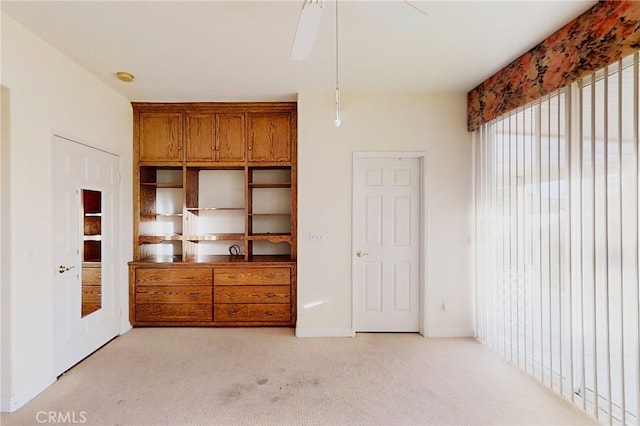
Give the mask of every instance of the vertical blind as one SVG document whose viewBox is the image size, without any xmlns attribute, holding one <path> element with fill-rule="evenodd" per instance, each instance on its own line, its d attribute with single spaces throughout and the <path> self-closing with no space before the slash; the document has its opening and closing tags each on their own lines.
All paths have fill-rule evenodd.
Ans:
<svg viewBox="0 0 640 426">
<path fill-rule="evenodd" d="M 474 135 L 476 253 L 475 257 L 477 337 L 550 388 L 588 413 L 609 423 L 638 424 L 638 409 L 640 405 L 639 176 L 639 57 L 637 53 L 522 108 L 482 126 Z"/>
</svg>

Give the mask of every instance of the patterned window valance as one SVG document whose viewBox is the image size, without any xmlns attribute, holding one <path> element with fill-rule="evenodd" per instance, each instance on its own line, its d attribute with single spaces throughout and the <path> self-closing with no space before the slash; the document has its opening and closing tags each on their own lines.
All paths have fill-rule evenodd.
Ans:
<svg viewBox="0 0 640 426">
<path fill-rule="evenodd" d="M 474 131 L 482 125 L 516 108 L 523 106 L 588 74 L 598 70 L 640 49 L 640 1 L 626 0 L 624 1 L 602 1 L 575 19 L 468 93 L 468 131 Z"/>
</svg>

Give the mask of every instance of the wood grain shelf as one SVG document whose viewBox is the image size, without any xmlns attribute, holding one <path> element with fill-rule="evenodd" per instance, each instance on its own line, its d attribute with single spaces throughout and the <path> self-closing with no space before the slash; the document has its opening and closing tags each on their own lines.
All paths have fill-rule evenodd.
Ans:
<svg viewBox="0 0 640 426">
<path fill-rule="evenodd" d="M 151 218 L 158 217 L 181 217 L 184 215 L 181 213 L 143 213 L 139 215 L 142 217 L 153 217 Z"/>
<path fill-rule="evenodd" d="M 262 233 L 259 234 L 250 234 L 247 238 L 252 241 L 266 241 L 272 243 L 283 243 L 281 242 L 289 243 L 293 240 L 291 234 Z"/>
<path fill-rule="evenodd" d="M 245 211 L 246 209 L 242 207 L 234 208 L 230 208 L 210 207 L 202 207 L 192 208 L 190 207 L 185 210 L 190 211 Z"/>
<path fill-rule="evenodd" d="M 159 182 L 141 182 L 141 186 L 145 186 L 157 188 L 175 188 L 179 189 L 184 187 L 182 183 L 177 183 L 169 182 L 165 183 Z"/>
<path fill-rule="evenodd" d="M 232 233 L 211 233 L 213 234 L 208 234 L 193 236 L 189 236 L 185 237 L 185 240 L 192 241 L 224 241 L 243 240 L 245 236 L 244 234 Z"/>
<path fill-rule="evenodd" d="M 182 241 L 182 236 L 178 234 L 173 234 L 171 235 L 140 235 L 138 238 L 139 243 L 144 244 L 155 244 L 160 243 L 166 241 Z"/>
<path fill-rule="evenodd" d="M 256 189 L 281 188 L 291 188 L 291 183 L 249 183 L 249 187 Z"/>
</svg>

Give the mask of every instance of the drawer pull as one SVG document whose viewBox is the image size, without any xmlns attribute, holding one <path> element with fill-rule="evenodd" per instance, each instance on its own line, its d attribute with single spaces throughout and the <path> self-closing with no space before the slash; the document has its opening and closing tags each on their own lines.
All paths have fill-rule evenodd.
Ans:
<svg viewBox="0 0 640 426">
<path fill-rule="evenodd" d="M 228 296 L 231 297 L 236 297 L 239 295 L 236 293 L 229 293 Z"/>
<path fill-rule="evenodd" d="M 156 316 L 161 314 L 160 311 L 151 311 L 150 314 Z"/>
<path fill-rule="evenodd" d="M 188 312 L 188 316 L 195 317 L 193 316 L 197 316 L 197 313 L 192 311 L 190 312 Z"/>
<path fill-rule="evenodd" d="M 271 292 L 269 293 L 267 293 L 266 296 L 270 298 L 275 297 L 276 297 L 276 294 Z"/>
<path fill-rule="evenodd" d="M 236 315 L 240 312 L 236 311 L 230 311 L 229 310 L 228 315 Z"/>
<path fill-rule="evenodd" d="M 267 311 L 266 314 L 270 316 L 274 315 L 275 313 L 272 311 Z"/>
</svg>

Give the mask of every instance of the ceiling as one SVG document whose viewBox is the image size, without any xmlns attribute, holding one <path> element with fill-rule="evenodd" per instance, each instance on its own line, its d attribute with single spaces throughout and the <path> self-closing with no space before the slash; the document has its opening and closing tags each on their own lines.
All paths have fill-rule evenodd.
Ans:
<svg viewBox="0 0 640 426">
<path fill-rule="evenodd" d="M 299 92 L 328 92 L 335 88 L 335 1 L 327 0 L 311 57 L 302 61 L 291 61 L 289 55 L 303 1 L 148 1 L 4 1 L 0 4 L 3 11 L 45 40 L 131 101 L 182 102 L 207 101 L 272 101 L 295 100 Z M 467 92 L 569 21 L 594 5 L 596 1 L 413 1 L 355 1 L 339 0 L 339 65 L 340 87 L 343 92 Z M 133 83 L 121 83 L 113 74 L 122 70 L 136 75 Z M 425 16 L 410 5 L 427 12 Z"/>
</svg>

